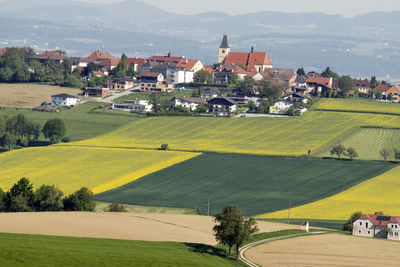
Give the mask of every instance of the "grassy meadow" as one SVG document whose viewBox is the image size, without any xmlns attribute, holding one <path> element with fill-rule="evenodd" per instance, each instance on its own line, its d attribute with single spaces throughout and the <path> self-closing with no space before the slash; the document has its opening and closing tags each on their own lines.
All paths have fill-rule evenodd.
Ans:
<svg viewBox="0 0 400 267">
<path fill-rule="evenodd" d="M 172 150 L 207 151 L 230 153 L 239 153 L 269 155 L 286 155 L 297 156 L 306 155 L 309 149 L 314 156 L 319 152 L 331 147 L 331 144 L 354 132 L 362 126 L 400 127 L 400 117 L 387 115 L 346 113 L 330 112 L 308 112 L 301 117 L 285 118 L 204 118 L 180 117 L 163 117 L 136 119 L 131 123 L 107 134 L 77 143 L 74 145 L 121 147 L 150 148 L 158 148 L 161 144 L 167 143 Z"/>
<path fill-rule="evenodd" d="M 34 111 L 27 109 L 8 108 L 4 110 L 0 110 L 0 115 L 14 116 L 18 114 L 22 114 L 28 118 L 43 125 L 48 120 L 56 117 L 64 120 L 67 126 L 67 136 L 71 138 L 72 141 L 83 140 L 107 133 L 133 121 L 137 118 L 132 116 L 97 113 L 92 111 L 95 108 L 103 104 L 104 103 L 89 102 L 64 110 L 58 113 L 51 113 Z"/>
<path fill-rule="evenodd" d="M 331 98 L 329 99 L 325 98 L 321 99 L 313 105 L 313 109 L 318 110 L 346 111 L 353 112 L 377 113 L 382 114 L 391 114 L 400 115 L 400 103 L 394 103 L 382 102 L 375 100 L 362 99 L 354 98 L 345 99 L 339 98 Z"/>
<path fill-rule="evenodd" d="M 197 213 L 195 209 L 183 208 L 161 207 L 145 206 L 133 205 L 123 204 L 124 207 L 128 213 L 143 213 L 164 214 L 197 214 Z M 102 202 L 96 201 L 96 211 L 99 212 L 107 212 L 108 207 L 111 203 L 106 202 Z"/>
<path fill-rule="evenodd" d="M 29 178 L 37 188 L 43 184 L 55 185 L 66 193 L 71 193 L 84 186 L 92 189 L 94 193 L 100 193 L 115 188 L 119 187 L 151 173 L 199 155 L 195 153 L 135 150 L 102 148 L 88 148 L 56 146 L 49 147 L 29 148 L 4 153 L 0 154 L 0 188 L 8 189 L 18 180 L 23 177 Z"/>
<path fill-rule="evenodd" d="M 244 210 L 247 216 L 262 214 L 287 208 L 291 200 L 293 206 L 298 206 L 316 201 L 331 196 L 394 168 L 394 164 L 386 163 L 355 162 L 331 160 L 302 160 L 243 155 L 215 154 L 211 153 L 202 155 L 151 174 L 119 188 L 96 195 L 95 199 L 99 201 L 123 203 L 137 205 L 195 208 L 202 214 L 207 214 L 207 204 L 210 199 L 210 210 L 211 214 L 219 213 L 226 205 L 235 205 Z"/>
<path fill-rule="evenodd" d="M 0 83 L 0 107 L 32 108 L 37 107 L 42 103 L 46 102 L 50 103 L 52 95 L 64 93 L 77 96 L 81 91 L 80 89 L 46 85 L 36 84 L 21 84 L 23 83 L 14 84 Z"/>
<path fill-rule="evenodd" d="M 396 215 L 400 214 L 400 201 L 398 196 L 400 185 L 399 173 L 400 167 L 396 167 L 387 172 L 380 175 L 372 179 L 367 180 L 349 189 L 327 198 L 308 204 L 293 208 L 291 211 L 291 218 L 322 219 L 333 220 L 345 220 L 349 218 L 352 213 L 359 211 L 366 213 L 372 213 L 383 210 L 384 214 Z M 287 218 L 288 210 L 282 210 L 276 212 L 268 213 L 258 217 L 260 218 Z"/>
<path fill-rule="evenodd" d="M 153 242 L 84 238 L 62 237 L 32 235 L 0 234 L 0 266 L 244 266 L 231 258 L 227 258 L 225 252 L 221 249 L 206 245 L 185 243 L 165 242 Z"/>
<path fill-rule="evenodd" d="M 353 135 L 348 136 L 341 140 L 338 140 L 338 144 L 343 144 L 346 148 L 353 147 L 357 151 L 358 155 L 357 159 L 368 160 L 383 160 L 383 158 L 380 154 L 380 152 L 383 148 L 387 149 L 390 153 L 388 160 L 395 160 L 394 155 L 394 149 L 400 150 L 400 129 L 369 128 L 361 128 L 352 134 Z M 330 148 L 328 148 L 319 154 L 321 156 L 330 156 Z"/>
</svg>

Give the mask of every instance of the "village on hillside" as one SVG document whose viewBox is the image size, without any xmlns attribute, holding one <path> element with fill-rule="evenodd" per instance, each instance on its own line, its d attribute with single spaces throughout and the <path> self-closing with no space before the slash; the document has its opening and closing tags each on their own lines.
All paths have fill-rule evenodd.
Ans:
<svg viewBox="0 0 400 267">
<path fill-rule="evenodd" d="M 134 112 L 157 112 L 161 110 L 219 116 L 256 116 L 261 114 L 282 115 L 300 115 L 307 111 L 313 97 L 341 97 L 356 96 L 376 99 L 382 101 L 399 102 L 400 86 L 377 81 L 375 77 L 369 79 L 353 79 L 347 75 L 341 76 L 328 68 L 322 73 L 311 72 L 306 73 L 304 69 L 286 69 L 273 66 L 267 52 L 255 51 L 253 47 L 247 52 L 236 52 L 231 50 L 227 35 L 224 35 L 218 51 L 218 64 L 206 65 L 199 60 L 172 55 L 170 51 L 167 55 L 155 55 L 148 58 L 129 58 L 124 55 L 119 59 L 105 51 L 96 51 L 84 58 L 76 57 L 67 57 L 65 51 L 48 51 L 38 54 L 31 50 L 24 56 L 29 65 L 29 71 L 32 77 L 38 76 L 44 66 L 66 65 L 71 67 L 69 76 L 65 76 L 64 84 L 75 87 L 82 87 L 83 93 L 79 96 L 64 94 L 52 95 L 51 103 L 53 107 L 38 107 L 42 111 L 54 111 L 56 106 L 71 106 L 91 100 L 109 103 L 110 109 Z M 159 100 L 156 93 L 170 95 L 167 103 Z M 0 56 L 5 55 L 11 48 L 2 48 L 0 52 Z M 120 97 L 124 97 L 122 101 L 114 101 Z M 0 74 L 0 80 L 4 81 L 3 75 Z M 143 98 L 140 93 L 147 96 Z"/>
</svg>

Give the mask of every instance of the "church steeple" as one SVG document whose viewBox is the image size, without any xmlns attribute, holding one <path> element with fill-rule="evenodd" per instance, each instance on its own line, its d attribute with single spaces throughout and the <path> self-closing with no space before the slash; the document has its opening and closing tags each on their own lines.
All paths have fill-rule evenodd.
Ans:
<svg viewBox="0 0 400 267">
<path fill-rule="evenodd" d="M 217 61 L 221 64 L 229 53 L 230 51 L 230 46 L 228 42 L 228 39 L 227 35 L 224 35 L 219 49 L 219 61 Z"/>
</svg>

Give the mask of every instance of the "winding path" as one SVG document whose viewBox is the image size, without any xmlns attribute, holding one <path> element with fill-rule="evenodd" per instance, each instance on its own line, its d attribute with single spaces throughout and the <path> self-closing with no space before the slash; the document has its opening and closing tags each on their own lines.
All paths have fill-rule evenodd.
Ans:
<svg viewBox="0 0 400 267">
<path fill-rule="evenodd" d="M 297 237 L 300 236 L 311 235 L 324 234 L 328 232 L 322 231 L 319 232 L 313 232 L 306 234 L 300 233 L 302 234 L 296 234 L 271 238 L 266 239 L 247 244 L 239 249 L 239 260 L 251 267 L 259 267 L 259 265 L 248 260 L 244 255 L 247 250 L 256 246 L 262 245 L 263 244 L 269 242 L 280 240 Z"/>
</svg>

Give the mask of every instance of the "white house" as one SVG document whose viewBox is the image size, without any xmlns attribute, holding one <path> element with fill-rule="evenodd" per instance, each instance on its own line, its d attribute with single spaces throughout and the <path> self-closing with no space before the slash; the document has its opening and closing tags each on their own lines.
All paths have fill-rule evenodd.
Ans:
<svg viewBox="0 0 400 267">
<path fill-rule="evenodd" d="M 293 104 L 287 101 L 279 101 L 274 104 L 275 105 L 270 107 L 270 113 L 275 114 L 285 114 L 290 108 L 290 107 L 294 106 Z"/>
<path fill-rule="evenodd" d="M 79 103 L 81 101 L 75 96 L 74 96 L 66 94 L 57 94 L 59 95 L 55 95 L 51 96 L 51 104 L 57 106 L 73 106 Z"/>
<path fill-rule="evenodd" d="M 189 71 L 182 67 L 181 68 L 175 67 L 171 67 L 173 68 L 167 68 L 166 73 L 166 80 L 168 84 L 188 83 L 189 83 L 193 82 L 194 74 L 194 72 L 193 71 Z"/>
<path fill-rule="evenodd" d="M 217 97 L 207 101 L 210 111 L 214 113 L 218 116 L 228 116 L 233 113 L 237 112 L 237 107 L 235 103 L 232 100 L 225 97 Z"/>
<path fill-rule="evenodd" d="M 368 214 L 361 216 L 358 220 L 353 223 L 353 232 L 352 234 L 356 236 L 371 237 L 386 238 L 392 240 L 400 240 L 400 217 L 396 216 L 387 216 L 376 214 Z M 386 232 L 385 229 L 389 229 Z"/>
<path fill-rule="evenodd" d="M 137 100 L 125 100 L 124 103 L 113 103 L 112 109 L 117 110 L 121 110 L 133 112 L 151 112 L 153 107 L 153 105 L 148 103 L 150 102 L 147 100 L 141 100 L 135 99 Z"/>
<path fill-rule="evenodd" d="M 191 111 L 195 111 L 200 104 L 206 104 L 206 102 L 201 98 L 192 98 L 178 97 L 174 97 L 176 98 L 172 99 L 172 105 L 174 108 L 177 107 L 183 107 L 188 109 Z"/>
</svg>

